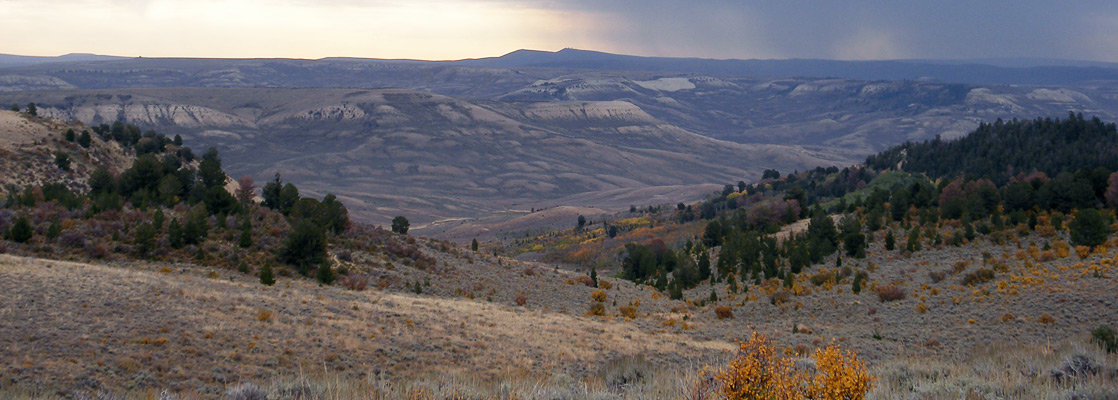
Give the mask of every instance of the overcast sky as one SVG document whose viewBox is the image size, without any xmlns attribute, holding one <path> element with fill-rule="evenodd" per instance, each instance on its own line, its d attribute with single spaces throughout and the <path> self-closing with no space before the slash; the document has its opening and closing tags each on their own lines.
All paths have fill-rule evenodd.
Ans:
<svg viewBox="0 0 1118 400">
<path fill-rule="evenodd" d="M 1118 62 L 1118 1 L 960 0 L 916 1 L 808 1 L 786 0 L 754 1 L 720 0 L 667 1 L 555 0 L 175 0 L 0 0 L 0 53 L 48 56 L 79 52 L 127 56 L 244 57 L 317 58 L 335 56 L 379 58 L 452 59 L 496 56 L 518 49 L 557 50 L 568 47 L 638 55 L 717 58 L 936 59 L 985 58 L 1055 58 Z"/>
</svg>

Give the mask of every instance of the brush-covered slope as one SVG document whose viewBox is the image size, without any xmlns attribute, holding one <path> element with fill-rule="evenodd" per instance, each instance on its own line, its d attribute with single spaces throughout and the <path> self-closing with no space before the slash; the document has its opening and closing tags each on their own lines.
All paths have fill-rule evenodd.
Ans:
<svg viewBox="0 0 1118 400">
<path fill-rule="evenodd" d="M 91 173 L 99 167 L 105 167 L 111 171 L 118 172 L 128 167 L 132 160 L 116 143 L 104 141 L 87 126 L 80 123 L 67 123 L 29 115 L 25 112 L 0 111 L 0 172 L 0 188 L 7 190 L 60 182 L 72 190 L 84 190 L 88 188 L 87 181 Z M 89 132 L 89 145 L 83 147 L 81 138 L 84 132 Z M 74 132 L 73 141 L 67 140 L 67 131 Z"/>
</svg>

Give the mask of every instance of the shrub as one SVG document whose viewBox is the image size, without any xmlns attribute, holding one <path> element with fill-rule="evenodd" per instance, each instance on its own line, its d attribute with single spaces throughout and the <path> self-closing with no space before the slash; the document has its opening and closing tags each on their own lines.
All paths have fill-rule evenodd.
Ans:
<svg viewBox="0 0 1118 400">
<path fill-rule="evenodd" d="M 592 293 L 592 299 L 597 302 L 605 302 L 607 298 L 607 294 L 605 291 L 601 290 L 597 290 L 593 292 Z"/>
<path fill-rule="evenodd" d="M 258 321 L 263 322 L 268 322 L 272 321 L 273 318 L 271 312 L 270 312 L 266 310 L 260 310 L 257 315 L 257 317 Z"/>
<path fill-rule="evenodd" d="M 522 306 L 526 305 L 527 301 L 526 295 L 522 292 L 519 292 L 516 297 L 514 301 L 518 306 Z"/>
<path fill-rule="evenodd" d="M 593 280 L 590 276 L 582 275 L 577 278 L 578 282 L 586 286 L 590 287 L 594 287 L 595 285 Z"/>
<path fill-rule="evenodd" d="M 904 289 L 898 286 L 893 285 L 883 286 L 875 288 L 880 301 L 883 302 L 902 300 L 906 298 L 906 293 Z"/>
<path fill-rule="evenodd" d="M 1044 324 L 1050 325 L 1054 323 L 1056 319 L 1048 314 L 1045 313 L 1038 317 L 1037 322 Z"/>
<path fill-rule="evenodd" d="M 938 283 L 942 281 L 946 277 L 946 273 L 942 271 L 929 271 L 928 274 L 929 277 L 933 283 Z"/>
<path fill-rule="evenodd" d="M 593 316 L 603 316 L 605 313 L 605 306 L 603 302 L 596 301 L 591 303 L 590 307 L 586 315 Z"/>
<path fill-rule="evenodd" d="M 714 380 L 718 383 L 725 398 L 731 400 L 759 399 L 863 399 L 872 386 L 875 379 L 869 375 L 864 365 L 853 352 L 840 349 L 837 345 L 831 345 L 814 353 L 815 368 L 813 372 L 795 368 L 791 359 L 780 357 L 765 336 L 755 333 L 749 341 L 740 343 L 739 353 L 727 367 L 715 373 Z"/>
<path fill-rule="evenodd" d="M 368 285 L 368 279 L 363 275 L 347 275 L 339 279 L 339 284 L 344 288 L 349 290 L 358 291 L 362 291 L 366 289 Z"/>
<path fill-rule="evenodd" d="M 836 279 L 834 275 L 831 271 L 827 270 L 823 270 L 810 277 L 810 281 L 816 286 L 821 286 L 828 282 L 835 283 Z"/>
<path fill-rule="evenodd" d="M 1091 331 L 1092 340 L 1108 353 L 1114 353 L 1118 352 L 1118 333 L 1111 327 L 1103 325 Z"/>
<path fill-rule="evenodd" d="M 982 268 L 974 272 L 966 274 L 961 280 L 961 284 L 965 286 L 975 285 L 985 283 L 995 279 L 995 273 L 992 269 Z"/>
<path fill-rule="evenodd" d="M 1091 251 L 1091 247 L 1087 246 L 1081 246 L 1083 245 L 1079 246 L 1075 246 L 1075 251 L 1078 258 L 1083 259 L 1087 258 L 1090 255 Z"/>
<path fill-rule="evenodd" d="M 788 291 L 780 290 L 775 292 L 770 296 L 770 300 L 771 304 L 775 305 L 779 305 L 784 303 L 790 301 L 791 295 Z"/>
<path fill-rule="evenodd" d="M 631 319 L 635 319 L 637 316 L 637 305 L 631 302 L 629 305 L 621 306 L 620 305 L 619 310 L 624 317 Z"/>
<path fill-rule="evenodd" d="M 733 312 L 731 306 L 719 306 L 714 309 L 717 319 L 721 320 L 726 319 L 733 319 Z"/>
<path fill-rule="evenodd" d="M 227 391 L 225 396 L 230 400 L 267 400 L 268 398 L 267 393 L 262 389 L 251 383 L 244 383 L 236 387 Z"/>
<path fill-rule="evenodd" d="M 924 304 L 926 303 L 920 302 L 922 303 L 918 303 L 915 309 L 918 313 L 922 314 L 928 312 L 928 307 Z"/>
<path fill-rule="evenodd" d="M 1067 258 L 1070 254 L 1070 248 L 1067 242 L 1060 240 L 1055 240 L 1052 244 L 1053 251 L 1055 249 L 1056 255 L 1060 258 Z"/>
<path fill-rule="evenodd" d="M 608 281 L 604 280 L 599 280 L 598 283 L 598 287 L 604 290 L 608 290 L 612 287 L 612 283 Z"/>
<path fill-rule="evenodd" d="M 813 399 L 864 399 L 866 394 L 872 387 L 875 379 L 869 375 L 865 366 L 857 357 L 855 352 L 847 350 L 845 351 L 833 344 L 815 352 L 814 357 L 817 370 L 809 385 L 807 397 Z"/>
</svg>

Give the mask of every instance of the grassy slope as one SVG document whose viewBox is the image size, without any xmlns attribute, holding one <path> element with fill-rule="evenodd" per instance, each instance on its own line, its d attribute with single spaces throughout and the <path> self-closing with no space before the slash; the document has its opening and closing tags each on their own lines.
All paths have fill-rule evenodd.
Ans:
<svg viewBox="0 0 1118 400">
<path fill-rule="evenodd" d="M 0 261 L 0 289 L 9 301 L 0 309 L 1 329 L 0 379 L 13 394 L 106 388 L 136 394 L 164 389 L 208 398 L 242 382 L 254 382 L 277 393 L 297 379 L 310 379 L 317 391 L 335 391 L 337 398 L 365 396 L 376 386 L 390 398 L 405 398 L 409 387 L 426 387 L 433 393 L 448 390 L 447 376 L 468 393 L 493 393 L 492 382 L 508 382 L 527 398 L 547 397 L 545 389 L 582 397 L 613 391 L 633 399 L 638 393 L 610 386 L 610 377 L 636 369 L 648 376 L 639 390 L 659 390 L 655 398 L 676 398 L 701 364 L 719 365 L 737 340 L 756 330 L 770 335 L 792 355 L 834 341 L 858 351 L 881 381 L 872 398 L 894 398 L 914 390 L 921 398 L 955 398 L 972 391 L 980 395 L 1040 398 L 1118 391 L 1108 372 L 1118 367 L 1118 360 L 1086 344 L 1085 333 L 1096 326 L 1118 320 L 1113 294 L 1118 285 L 1115 252 L 1040 262 L 1028 255 L 1028 246 L 1054 240 L 1032 233 L 1000 247 L 983 239 L 963 247 L 919 252 L 910 258 L 882 251 L 878 236 L 866 261 L 843 260 L 859 270 L 875 263 L 870 282 L 902 284 L 908 293 L 906 300 L 881 304 L 870 289 L 853 296 L 848 278 L 829 288 L 812 286 L 805 273 L 798 284 L 811 292 L 778 307 L 770 304 L 764 288 L 753 286 L 747 294 L 729 295 L 723 285 L 714 286 L 724 304 L 733 306 L 735 319 L 716 320 L 712 306 L 698 307 L 688 302 L 673 302 L 625 282 L 613 282 L 604 318 L 584 316 L 593 288 L 567 283 L 577 275 L 542 264 L 522 263 L 484 256 L 441 258 L 438 272 L 421 271 L 404 265 L 373 267 L 370 272 L 432 282 L 417 296 L 396 285 L 359 292 L 318 286 L 304 279 L 283 279 L 273 288 L 261 287 L 251 276 L 203 267 L 140 264 L 90 265 L 5 256 Z M 959 286 L 960 273 L 933 284 L 927 272 L 949 270 L 956 262 L 970 260 L 966 273 L 982 265 L 983 252 L 1007 267 L 994 281 L 975 287 Z M 1056 385 L 1046 374 L 1073 354 L 1086 354 L 1105 368 L 1089 385 Z M 640 300 L 636 319 L 620 317 L 617 306 Z M 704 284 L 685 294 L 688 299 L 705 299 L 712 288 Z M 806 323 L 814 334 L 791 334 L 793 323 Z M 1023 283 L 1012 276 L 1042 278 L 1044 282 Z M 528 299 L 523 307 L 515 304 L 519 293 Z M 1053 324 L 1040 322 L 1043 314 L 1053 316 Z M 920 302 L 929 308 L 925 314 L 915 310 Z"/>
</svg>

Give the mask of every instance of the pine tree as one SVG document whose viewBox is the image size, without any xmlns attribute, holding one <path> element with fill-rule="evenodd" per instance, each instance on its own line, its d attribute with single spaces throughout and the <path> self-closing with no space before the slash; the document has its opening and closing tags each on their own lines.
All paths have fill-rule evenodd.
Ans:
<svg viewBox="0 0 1118 400">
<path fill-rule="evenodd" d="M 169 244 L 172 248 L 177 249 L 181 248 L 183 245 L 183 241 L 182 230 L 180 225 L 177 219 L 173 218 L 169 224 L 168 229 L 168 238 Z"/>
<path fill-rule="evenodd" d="M 589 276 L 591 280 L 593 283 L 593 287 L 597 288 L 598 286 L 598 279 L 596 269 L 595 267 L 591 267 L 590 273 Z"/>
<path fill-rule="evenodd" d="M 251 223 L 246 218 L 242 226 L 242 231 L 240 236 L 238 245 L 242 248 L 246 248 L 251 247 L 253 243 L 251 231 Z"/>
<path fill-rule="evenodd" d="M 1104 218 L 1097 210 L 1088 208 L 1078 211 L 1075 215 L 1074 219 L 1068 226 L 1072 243 L 1076 245 L 1094 247 L 1099 245 L 1105 243 L 1110 233 L 1110 229 Z"/>
<path fill-rule="evenodd" d="M 472 240 L 471 246 L 471 250 L 475 252 L 477 252 L 479 248 L 479 244 L 476 238 Z"/>
<path fill-rule="evenodd" d="M 165 216 L 161 208 L 157 208 L 153 215 L 153 219 L 152 224 L 156 231 L 158 231 L 162 229 L 165 222 Z"/>
<path fill-rule="evenodd" d="M 335 274 L 332 268 L 329 264 L 324 262 L 325 263 L 320 264 L 317 270 L 316 275 L 316 280 L 321 283 L 325 285 L 329 285 L 336 280 Z M 417 286 L 418 288 L 418 281 Z"/>
<path fill-rule="evenodd" d="M 275 281 L 272 269 L 270 264 L 266 263 L 261 267 L 259 276 L 261 284 L 268 286 L 274 285 Z"/>
<path fill-rule="evenodd" d="M 886 250 L 891 251 L 895 249 L 895 237 L 891 229 L 886 234 L 885 239 L 885 243 L 884 245 Z"/>
<path fill-rule="evenodd" d="M 89 148 L 92 143 L 92 138 L 90 133 L 88 130 L 84 130 L 78 139 L 78 143 L 81 147 L 85 148 Z"/>
<path fill-rule="evenodd" d="M 9 230 L 9 238 L 13 241 L 19 243 L 26 243 L 33 235 L 33 231 L 31 225 L 26 217 L 19 217 Z"/>
<path fill-rule="evenodd" d="M 74 142 L 76 139 L 76 135 L 72 128 L 66 131 L 65 136 L 65 140 L 69 142 Z"/>
<path fill-rule="evenodd" d="M 146 255 L 155 247 L 155 241 L 156 231 L 153 225 L 145 222 L 138 226 L 134 235 L 134 242 L 140 255 Z"/>
<path fill-rule="evenodd" d="M 403 216 L 397 216 L 392 220 L 392 224 L 391 228 L 392 232 L 403 235 L 406 235 L 409 229 L 410 224 L 407 218 Z"/>
</svg>

